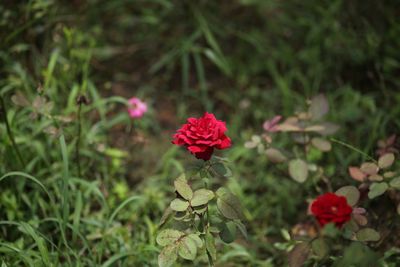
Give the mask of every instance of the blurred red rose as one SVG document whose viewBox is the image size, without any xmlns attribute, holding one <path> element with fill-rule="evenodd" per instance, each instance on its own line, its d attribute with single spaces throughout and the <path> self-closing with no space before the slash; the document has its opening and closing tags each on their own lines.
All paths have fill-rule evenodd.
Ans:
<svg viewBox="0 0 400 267">
<path fill-rule="evenodd" d="M 227 129 L 224 122 L 216 119 L 214 115 L 206 112 L 201 118 L 189 118 L 186 123 L 181 127 L 173 137 L 175 139 L 171 142 L 179 146 L 184 146 L 199 159 L 208 160 L 211 158 L 214 148 L 219 149 L 225 149 L 231 147 L 231 139 L 225 135 Z"/>
<path fill-rule="evenodd" d="M 312 202 L 311 207 L 311 211 L 318 221 L 321 226 L 329 223 L 333 223 L 339 228 L 343 226 L 347 222 L 351 219 L 352 207 L 348 205 L 346 198 L 343 196 L 339 196 L 333 193 L 327 193 L 320 196 Z"/>
</svg>

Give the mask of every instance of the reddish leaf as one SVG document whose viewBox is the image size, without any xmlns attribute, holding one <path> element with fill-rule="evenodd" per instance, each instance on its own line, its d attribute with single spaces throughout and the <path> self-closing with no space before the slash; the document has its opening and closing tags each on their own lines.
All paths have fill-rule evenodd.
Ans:
<svg viewBox="0 0 400 267">
<path fill-rule="evenodd" d="M 355 180 L 358 181 L 363 182 L 365 180 L 366 176 L 366 174 L 365 174 L 357 167 L 352 166 L 348 168 L 350 176 Z"/>
</svg>

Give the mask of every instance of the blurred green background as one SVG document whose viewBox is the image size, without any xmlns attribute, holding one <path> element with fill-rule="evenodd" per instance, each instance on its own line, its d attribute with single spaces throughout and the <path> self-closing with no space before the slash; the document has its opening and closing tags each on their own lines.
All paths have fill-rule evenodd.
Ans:
<svg viewBox="0 0 400 267">
<path fill-rule="evenodd" d="M 360 149 L 367 154 L 374 155 L 377 141 L 400 131 L 400 39 L 399 2 L 395 0 L 372 1 L 318 0 L 236 0 L 232 1 L 188 0 L 79 0 L 63 1 L 39 0 L 21 1 L 3 0 L 0 4 L 0 92 L 4 102 L 0 127 L 0 176 L 16 171 L 30 174 L 50 192 L 51 199 L 35 184 L 15 173 L 0 180 L 0 263 L 9 266 L 155 266 L 158 251 L 154 238 L 159 218 L 173 196 L 172 180 L 192 162 L 185 150 L 174 147 L 170 142 L 172 134 L 189 116 L 198 116 L 207 110 L 226 122 L 234 144 L 232 149 L 219 153 L 230 159 L 234 176 L 223 182 L 241 199 L 245 211 L 250 238 L 222 248 L 217 266 L 285 266 L 286 259 L 285 235 L 296 223 L 310 221 L 306 214 L 308 200 L 318 194 L 318 187 L 312 184 L 301 186 L 281 174 L 260 154 L 243 146 L 255 134 L 261 134 L 263 122 L 277 114 L 287 116 L 306 108 L 306 100 L 317 94 L 324 92 L 330 103 L 329 119 L 342 127 L 335 137 Z M 333 185 L 353 183 L 347 174 L 347 166 L 359 164 L 364 156 L 336 144 L 331 153 L 318 158 L 330 171 Z M 136 96 L 147 102 L 151 110 L 142 119 L 132 122 L 126 114 L 126 99 Z M 81 94 L 89 99 L 77 123 L 77 106 L 75 100 Z M 9 123 L 22 158 L 22 165 L 9 136 L 5 118 Z M 29 103 L 21 106 L 11 99 L 18 91 Z M 33 102 L 39 93 L 51 104 Z M 70 179 L 66 187 L 62 186 L 67 175 Z M 66 208 L 68 212 L 66 220 L 61 220 Z M 78 156 L 81 163 L 79 172 L 76 162 Z M 206 265 L 201 259 L 195 266 Z M 288 144 L 284 139 L 278 146 Z M 62 132 L 66 144 L 59 137 Z M 80 157 L 75 153 L 80 146 Z"/>
</svg>

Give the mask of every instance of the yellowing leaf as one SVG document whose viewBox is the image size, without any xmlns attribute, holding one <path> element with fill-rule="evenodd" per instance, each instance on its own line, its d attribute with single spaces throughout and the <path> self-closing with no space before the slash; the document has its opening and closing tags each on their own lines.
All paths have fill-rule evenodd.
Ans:
<svg viewBox="0 0 400 267">
<path fill-rule="evenodd" d="M 280 124 L 276 126 L 277 130 L 278 131 L 289 132 L 302 131 L 302 127 L 301 129 L 300 127 L 296 125 L 288 124 L 282 123 L 284 124 Z"/>
<path fill-rule="evenodd" d="M 321 119 L 329 110 L 329 104 L 326 98 L 323 94 L 320 94 L 315 96 L 311 99 L 311 103 L 309 111 L 311 114 L 313 119 L 316 120 Z"/>
<path fill-rule="evenodd" d="M 332 147 L 331 143 L 323 138 L 315 137 L 311 139 L 311 141 L 312 145 L 321 151 L 326 152 L 330 151 Z"/>
<path fill-rule="evenodd" d="M 356 233 L 356 237 L 358 241 L 363 241 L 361 242 L 370 241 L 379 241 L 380 239 L 380 234 L 375 230 L 371 228 L 365 228 L 363 229 L 362 229 Z"/>
<path fill-rule="evenodd" d="M 177 259 L 177 252 L 178 248 L 174 245 L 172 244 L 170 245 L 165 247 L 161 252 L 158 257 L 158 263 L 159 267 L 169 267 L 175 263 Z"/>
<path fill-rule="evenodd" d="M 360 197 L 360 193 L 358 189 L 356 187 L 352 186 L 346 186 L 342 187 L 335 192 L 335 194 L 340 195 L 346 197 L 347 201 L 347 203 L 351 206 L 352 206 L 356 205 Z"/>
<path fill-rule="evenodd" d="M 305 182 L 308 176 L 308 166 L 306 162 L 301 159 L 294 159 L 289 162 L 289 173 L 292 178 L 296 181 L 301 183 Z"/>
<path fill-rule="evenodd" d="M 273 163 L 281 163 L 286 161 L 288 159 L 283 155 L 284 154 L 277 149 L 273 148 L 268 148 L 265 152 L 268 159 L 269 160 Z"/>
<path fill-rule="evenodd" d="M 393 153 L 388 153 L 386 154 L 385 154 L 379 158 L 378 163 L 379 167 L 383 169 L 390 167 L 393 163 L 395 159 L 395 157 Z"/>
<path fill-rule="evenodd" d="M 180 231 L 172 229 L 164 229 L 166 230 L 162 230 L 157 236 L 156 241 L 160 246 L 165 246 L 173 243 L 178 240 L 178 239 L 184 235 L 184 233 Z"/>
<path fill-rule="evenodd" d="M 366 174 L 369 175 L 377 174 L 379 170 L 379 168 L 375 163 L 371 162 L 366 162 L 361 165 L 360 170 Z"/>
<path fill-rule="evenodd" d="M 175 211 L 185 211 L 189 206 L 189 202 L 181 199 L 176 198 L 178 199 L 174 199 L 170 204 L 170 208 Z"/>
<path fill-rule="evenodd" d="M 325 129 L 324 126 L 318 125 L 312 125 L 307 127 L 303 130 L 305 131 L 308 132 L 319 132 L 324 130 Z"/>
</svg>

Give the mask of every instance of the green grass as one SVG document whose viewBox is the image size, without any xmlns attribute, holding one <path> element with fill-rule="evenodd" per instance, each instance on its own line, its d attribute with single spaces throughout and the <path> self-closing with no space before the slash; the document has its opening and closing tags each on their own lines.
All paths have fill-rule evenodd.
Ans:
<svg viewBox="0 0 400 267">
<path fill-rule="evenodd" d="M 222 182 L 242 201 L 250 240 L 241 239 L 227 246 L 219 246 L 218 266 L 283 266 L 287 263 L 285 231 L 290 231 L 296 223 L 312 221 L 307 215 L 307 202 L 325 190 L 318 182 L 300 186 L 282 174 L 283 169 L 272 165 L 255 151 L 244 148 L 244 144 L 251 136 L 262 132 L 262 123 L 277 114 L 288 116 L 305 108 L 307 99 L 319 93 L 327 95 L 331 109 L 327 118 L 342 128 L 334 136 L 333 151 L 317 159 L 331 174 L 330 182 L 336 188 L 344 184 L 355 184 L 347 174 L 347 166 L 359 164 L 370 156 L 375 157 L 376 141 L 400 131 L 399 53 L 400 35 L 396 1 L 383 1 L 376 3 L 361 1 L 282 1 L 264 0 L 212 1 L 143 0 L 87 1 L 65 1 L 34 0 L 30 1 L 6 1 L 0 4 L 0 75 L 1 116 L 0 131 L 0 263 L 5 266 L 155 266 L 160 249 L 155 242 L 159 221 L 164 210 L 174 196 L 172 182 L 184 170 L 194 163 L 187 153 L 171 144 L 171 135 L 187 117 L 200 115 L 205 111 L 214 112 L 218 118 L 225 120 L 234 144 L 231 149 L 220 154 L 230 159 L 233 176 Z M 127 97 L 139 96 L 149 104 L 150 110 L 142 120 L 132 122 L 126 112 Z M 388 251 L 398 243 L 391 241 L 374 248 L 387 266 L 396 266 L 398 251 L 391 256 Z M 274 146 L 285 147 L 291 144 L 288 138 L 283 138 Z M 83 95 L 89 99 L 88 105 L 76 103 L 77 98 Z M 18 91 L 27 101 L 14 99 Z M 195 266 L 205 266 L 207 262 L 200 259 Z M 190 262 L 179 262 L 183 266 L 192 266 Z M 340 141 L 359 149 L 360 153 Z"/>
</svg>

